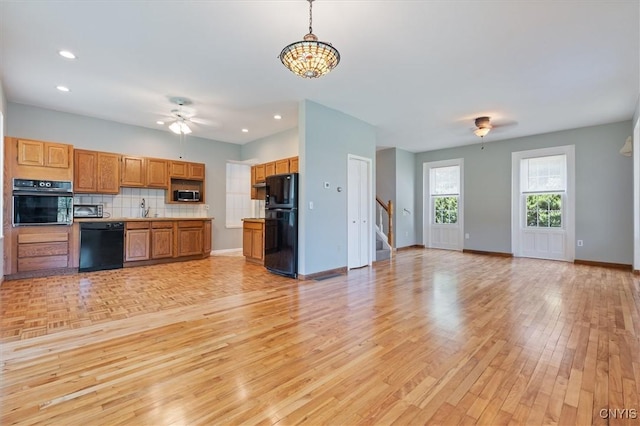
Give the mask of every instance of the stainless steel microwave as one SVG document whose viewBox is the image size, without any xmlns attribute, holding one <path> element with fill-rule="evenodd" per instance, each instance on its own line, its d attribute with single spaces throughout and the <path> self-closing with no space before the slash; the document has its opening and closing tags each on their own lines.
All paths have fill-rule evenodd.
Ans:
<svg viewBox="0 0 640 426">
<path fill-rule="evenodd" d="M 200 201 L 200 191 L 196 190 L 175 190 L 173 200 L 174 201 L 196 202 Z"/>
</svg>

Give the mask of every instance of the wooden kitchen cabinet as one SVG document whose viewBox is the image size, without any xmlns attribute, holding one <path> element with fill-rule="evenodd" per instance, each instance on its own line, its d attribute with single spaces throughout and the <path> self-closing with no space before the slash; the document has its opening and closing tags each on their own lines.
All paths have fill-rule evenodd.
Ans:
<svg viewBox="0 0 640 426">
<path fill-rule="evenodd" d="M 254 166 L 255 168 L 255 182 L 258 183 L 264 183 L 266 178 L 265 169 L 265 164 L 259 164 Z"/>
<path fill-rule="evenodd" d="M 67 268 L 69 263 L 69 228 L 56 226 L 40 226 L 36 227 L 27 227 L 19 229 L 17 233 L 16 259 L 15 272 L 19 273 L 54 269 Z"/>
<path fill-rule="evenodd" d="M 273 162 L 265 163 L 265 177 L 271 176 L 276 174 L 276 165 L 275 161 Z"/>
<path fill-rule="evenodd" d="M 275 161 L 275 174 L 282 174 L 289 173 L 289 168 L 290 170 L 289 163 L 289 159 L 287 158 L 288 159 L 283 159 Z"/>
<path fill-rule="evenodd" d="M 173 222 L 168 221 L 151 222 L 151 259 L 168 258 L 173 256 Z"/>
<path fill-rule="evenodd" d="M 299 158 L 297 155 L 296 157 L 292 157 L 288 159 L 289 163 L 289 173 L 298 173 L 299 171 Z"/>
<path fill-rule="evenodd" d="M 89 193 L 118 194 L 120 189 L 120 155 L 111 153 L 76 149 L 74 152 L 74 192 L 79 193 Z"/>
<path fill-rule="evenodd" d="M 18 157 L 17 160 L 18 165 L 35 166 L 58 168 L 69 168 L 70 164 L 70 156 L 71 146 L 66 144 L 22 139 L 18 139 L 17 144 Z"/>
<path fill-rule="evenodd" d="M 246 261 L 263 264 L 264 262 L 264 221 L 250 219 L 243 222 L 243 253 Z"/>
<path fill-rule="evenodd" d="M 203 251 L 203 234 L 204 224 L 202 220 L 179 220 L 177 226 L 177 256 L 179 257 L 183 256 L 202 255 Z"/>
<path fill-rule="evenodd" d="M 144 165 L 146 175 L 145 182 L 145 186 L 151 188 L 168 188 L 169 184 L 168 171 L 168 161 L 163 159 L 151 158 L 145 158 Z"/>
<path fill-rule="evenodd" d="M 121 173 L 120 186 L 129 187 L 145 187 L 145 171 L 144 164 L 145 162 L 143 157 L 138 157 L 123 155 L 121 165 Z"/>
<path fill-rule="evenodd" d="M 168 188 L 169 184 L 168 173 L 168 161 L 163 159 L 130 156 L 122 155 L 120 186 L 129 187 Z"/>
<path fill-rule="evenodd" d="M 180 161 L 171 161 L 169 165 L 169 174 L 170 178 L 175 178 L 193 180 L 204 180 L 205 176 L 205 165 L 202 163 L 196 163 Z"/>
<path fill-rule="evenodd" d="M 141 222 L 126 222 L 125 241 L 125 262 L 146 260 L 150 259 L 150 222 L 146 221 Z"/>
<path fill-rule="evenodd" d="M 209 220 L 205 221 L 204 220 L 203 239 L 204 237 L 203 248 L 203 253 L 205 256 L 209 256 L 211 252 L 212 248 L 212 222 Z"/>
</svg>

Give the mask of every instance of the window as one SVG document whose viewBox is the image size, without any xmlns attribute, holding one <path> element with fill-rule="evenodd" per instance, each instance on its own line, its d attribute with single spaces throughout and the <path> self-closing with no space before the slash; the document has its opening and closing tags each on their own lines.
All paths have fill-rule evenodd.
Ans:
<svg viewBox="0 0 640 426">
<path fill-rule="evenodd" d="M 250 171 L 250 166 L 245 164 L 227 162 L 226 167 L 226 228 L 242 228 L 242 219 L 251 216 Z"/>
<path fill-rule="evenodd" d="M 432 216 L 434 224 L 456 224 L 458 221 L 458 204 L 460 193 L 460 166 L 454 166 L 439 167 L 430 169 L 430 183 L 431 185 L 430 192 L 432 199 Z"/>
<path fill-rule="evenodd" d="M 523 159 L 521 159 L 521 190 L 524 200 L 526 218 L 525 223 L 527 228 L 561 228 L 563 224 L 563 199 L 566 192 L 566 154 Z"/>
</svg>

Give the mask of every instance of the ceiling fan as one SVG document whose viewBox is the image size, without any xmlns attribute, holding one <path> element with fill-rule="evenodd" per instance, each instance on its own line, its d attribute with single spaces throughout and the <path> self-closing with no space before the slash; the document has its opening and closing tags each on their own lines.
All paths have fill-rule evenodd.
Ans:
<svg viewBox="0 0 640 426">
<path fill-rule="evenodd" d="M 499 123 L 491 122 L 491 117 L 487 116 L 476 117 L 474 121 L 475 127 L 473 131 L 476 136 L 482 138 L 495 129 L 500 129 L 512 126 L 518 123 L 514 121 L 508 121 L 500 120 Z"/>
<path fill-rule="evenodd" d="M 192 105 L 192 101 L 186 98 L 180 97 L 172 97 L 168 100 L 179 107 L 170 110 L 171 117 L 166 120 L 159 121 L 158 124 L 168 124 L 169 129 L 173 132 L 179 135 L 184 135 L 192 133 L 190 125 L 197 124 L 207 124 L 206 120 L 199 119 L 195 117 L 195 110 L 187 106 Z"/>
</svg>

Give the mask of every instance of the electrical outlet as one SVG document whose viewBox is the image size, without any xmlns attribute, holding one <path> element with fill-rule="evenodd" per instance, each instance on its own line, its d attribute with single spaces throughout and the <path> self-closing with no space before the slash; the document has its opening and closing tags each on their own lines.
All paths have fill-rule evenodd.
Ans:
<svg viewBox="0 0 640 426">
<path fill-rule="evenodd" d="M 325 189 L 329 189 L 330 187 L 330 183 L 328 182 L 324 182 L 324 187 Z"/>
<path fill-rule="evenodd" d="M 207 204 L 205 204 L 204 207 L 205 210 L 209 210 L 209 205 Z"/>
<path fill-rule="evenodd" d="M 582 247 L 583 245 L 583 240 L 577 240 L 577 246 Z"/>
</svg>

